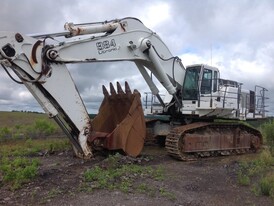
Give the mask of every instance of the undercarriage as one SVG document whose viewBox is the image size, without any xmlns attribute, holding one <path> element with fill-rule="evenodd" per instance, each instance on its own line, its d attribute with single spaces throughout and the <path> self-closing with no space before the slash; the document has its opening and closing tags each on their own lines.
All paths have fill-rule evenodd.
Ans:
<svg viewBox="0 0 274 206">
<path fill-rule="evenodd" d="M 200 157 L 206 157 L 223 155 L 242 154 L 246 153 L 255 152 L 259 149 L 263 141 L 261 133 L 257 130 L 251 127 L 244 124 L 236 123 L 217 123 L 198 122 L 190 124 L 181 126 L 173 128 L 167 136 L 165 143 L 165 147 L 169 155 L 176 159 L 184 161 L 195 160 Z"/>
</svg>

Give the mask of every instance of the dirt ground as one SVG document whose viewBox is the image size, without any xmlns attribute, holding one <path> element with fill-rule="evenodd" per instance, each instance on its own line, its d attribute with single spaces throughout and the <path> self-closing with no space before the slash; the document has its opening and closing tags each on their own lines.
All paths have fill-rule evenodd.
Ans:
<svg viewBox="0 0 274 206">
<path fill-rule="evenodd" d="M 165 195 L 158 195 L 159 191 L 154 195 L 132 191 L 125 193 L 118 190 L 112 190 L 98 189 L 90 191 L 80 189 L 83 181 L 83 174 L 87 169 L 92 167 L 102 161 L 105 157 L 99 156 L 91 160 L 83 160 L 73 157 L 72 151 L 61 152 L 54 154 L 39 157 L 41 164 L 38 177 L 33 181 L 24 185 L 21 189 L 14 191 L 10 191 L 6 186 L 0 187 L 0 205 L 78 205 L 82 206 L 89 205 L 137 206 L 144 205 L 178 205 L 200 206 L 209 205 L 229 205 L 233 206 L 254 205 L 260 206 L 274 205 L 273 199 L 262 196 L 257 196 L 252 192 L 250 187 L 239 186 L 237 182 L 237 171 L 239 167 L 239 159 L 252 157 L 257 154 L 251 154 L 239 156 L 211 158 L 206 158 L 191 162 L 183 162 L 177 161 L 168 156 L 163 148 L 149 146 L 145 148 L 142 154 L 145 158 L 139 158 L 140 162 L 144 165 L 156 166 L 161 165 L 164 169 L 164 179 L 160 181 L 147 180 L 153 185 L 160 188 L 165 188 Z"/>
</svg>

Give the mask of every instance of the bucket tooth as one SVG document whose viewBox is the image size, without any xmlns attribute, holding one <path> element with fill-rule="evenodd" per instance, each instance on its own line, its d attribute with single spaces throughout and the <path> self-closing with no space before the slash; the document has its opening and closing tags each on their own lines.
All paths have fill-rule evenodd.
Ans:
<svg viewBox="0 0 274 206">
<path fill-rule="evenodd" d="M 110 91 L 111 95 L 116 95 L 117 94 L 112 83 L 110 81 Z"/>
<path fill-rule="evenodd" d="M 125 81 L 125 90 L 126 94 L 132 94 L 132 93 L 127 81 Z"/>
<path fill-rule="evenodd" d="M 105 86 L 103 84 L 102 88 L 104 96 L 107 97 L 109 96 L 109 94 Z"/>
<path fill-rule="evenodd" d="M 124 92 L 119 82 L 117 82 L 117 90 L 118 94 L 124 94 Z"/>
<path fill-rule="evenodd" d="M 140 94 L 138 90 L 136 89 L 134 89 L 133 94 Z"/>
</svg>

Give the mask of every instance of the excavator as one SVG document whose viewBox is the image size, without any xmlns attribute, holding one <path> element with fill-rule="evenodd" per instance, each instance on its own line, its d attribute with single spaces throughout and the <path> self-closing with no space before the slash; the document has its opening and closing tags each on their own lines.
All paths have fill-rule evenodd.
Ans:
<svg viewBox="0 0 274 206">
<path fill-rule="evenodd" d="M 167 153 L 178 160 L 191 160 L 199 157 L 221 155 L 238 154 L 258 150 L 262 144 L 262 136 L 259 131 L 245 124 L 225 120 L 243 120 L 265 116 L 264 104 L 259 111 L 256 106 L 258 101 L 263 102 L 266 89 L 258 86 L 261 96 L 257 97 L 258 92 L 242 89 L 242 85 L 236 81 L 221 79 L 218 68 L 202 64 L 191 65 L 185 68 L 179 57 L 173 56 L 166 45 L 157 34 L 145 26 L 139 19 L 129 17 L 107 21 L 81 24 L 65 23 L 64 31 L 55 33 L 26 35 L 16 32 L 0 31 L 0 63 L 10 78 L 26 87 L 41 106 L 49 118 L 53 118 L 69 138 L 76 156 L 87 159 L 93 157 L 97 150 L 118 151 L 133 157 L 140 155 L 148 135 L 148 130 L 155 136 L 164 135 Z M 104 97 L 96 117 L 91 119 L 66 64 L 97 62 L 112 62 L 114 61 L 129 61 L 134 62 L 148 86 L 162 108 L 153 120 L 146 121 L 142 106 L 141 95 L 138 90 L 131 90 L 127 81 L 123 87 L 118 82 L 116 88 L 111 82 L 109 91 L 103 84 L 102 88 Z M 167 92 L 165 99 L 161 96 L 157 84 L 151 79 L 151 74 L 156 78 Z M 156 117 L 161 115 L 169 118 L 163 119 Z"/>
</svg>

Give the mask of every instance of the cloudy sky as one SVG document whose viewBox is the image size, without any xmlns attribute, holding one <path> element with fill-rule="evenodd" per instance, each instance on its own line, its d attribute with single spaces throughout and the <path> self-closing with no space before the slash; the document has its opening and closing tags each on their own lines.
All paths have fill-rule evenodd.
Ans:
<svg viewBox="0 0 274 206">
<path fill-rule="evenodd" d="M 260 85 L 268 89 L 268 108 L 270 116 L 274 114 L 274 0 L 268 0 L 187 0 L 171 0 L 167 1 L 155 0 L 77 0 L 1 0 L 0 13 L 0 29 L 4 31 L 14 31 L 26 34 L 55 32 L 62 31 L 65 22 L 81 23 L 102 21 L 131 16 L 138 18 L 149 28 L 159 34 L 174 55 L 179 56 L 185 66 L 196 63 L 203 63 L 218 67 L 222 78 L 235 80 L 244 84 L 243 88 L 254 90 L 254 85 Z M 150 91 L 133 63 L 117 62 L 115 63 L 99 63 L 76 65 L 69 65 L 68 67 L 76 83 L 89 112 L 93 113 L 97 111 L 99 103 L 102 99 L 101 85 L 118 81 L 122 82 L 126 80 L 130 83 L 131 87 L 138 89 L 141 93 Z M 40 107 L 24 86 L 14 83 L 0 67 L 0 111 L 20 110 L 41 111 Z"/>
</svg>

